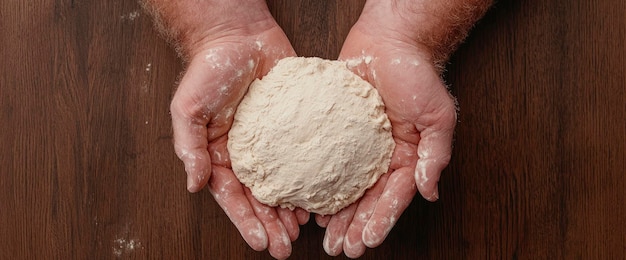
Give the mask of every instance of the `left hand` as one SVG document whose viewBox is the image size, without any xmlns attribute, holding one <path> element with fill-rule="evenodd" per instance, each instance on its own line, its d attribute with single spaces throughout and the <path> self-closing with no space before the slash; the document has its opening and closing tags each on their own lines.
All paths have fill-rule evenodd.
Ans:
<svg viewBox="0 0 626 260">
<path fill-rule="evenodd" d="M 432 201 L 439 199 L 437 185 L 441 171 L 447 166 L 451 155 L 453 131 L 456 123 L 456 107 L 455 102 L 442 81 L 427 49 L 413 42 L 383 36 L 368 32 L 368 28 L 357 24 L 348 35 L 339 58 L 348 61 L 348 67 L 373 85 L 378 91 L 386 106 L 386 112 L 392 124 L 392 134 L 396 144 L 392 157 L 389 172 L 383 175 L 377 183 L 367 191 L 359 201 L 331 216 L 315 216 L 319 225 L 327 228 L 323 245 L 326 252 L 334 256 L 343 252 L 349 257 L 357 257 L 362 255 L 367 247 L 374 248 L 382 243 L 402 213 L 407 207 L 418 190 L 425 199 Z"/>
</svg>

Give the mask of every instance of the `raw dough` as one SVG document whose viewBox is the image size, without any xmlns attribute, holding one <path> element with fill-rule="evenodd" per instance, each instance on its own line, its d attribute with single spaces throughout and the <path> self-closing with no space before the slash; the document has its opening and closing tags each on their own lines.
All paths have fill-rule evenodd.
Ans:
<svg viewBox="0 0 626 260">
<path fill-rule="evenodd" d="M 387 171 L 395 144 L 391 132 L 391 125 L 384 111 L 384 105 L 376 89 L 346 68 L 346 62 L 325 60 L 318 58 L 291 57 L 282 59 L 263 79 L 254 81 L 237 109 L 232 127 L 228 135 L 228 146 L 233 170 L 240 181 L 249 188 L 256 199 L 264 204 L 289 208 L 300 207 L 310 212 L 326 215 L 333 214 L 354 202 Z"/>
</svg>

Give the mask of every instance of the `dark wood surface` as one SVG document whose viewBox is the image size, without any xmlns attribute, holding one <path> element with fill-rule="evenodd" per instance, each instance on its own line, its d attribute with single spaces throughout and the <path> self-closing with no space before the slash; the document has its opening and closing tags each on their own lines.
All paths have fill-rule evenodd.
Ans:
<svg viewBox="0 0 626 260">
<path fill-rule="evenodd" d="M 154 31 L 150 19 L 134 1 L 41 0 L 35 1 L 5 0 L 0 2 L 0 259 L 106 259 L 113 258 L 166 259 L 268 259 L 269 253 L 251 251 L 207 191 L 192 195 L 186 192 L 184 168 L 173 153 L 168 107 L 176 81 L 183 68 L 174 53 Z M 524 1 L 502 0 L 485 16 L 447 66 L 446 78 L 461 107 L 452 162 L 443 175 L 440 184 L 441 199 L 433 204 L 416 197 L 382 246 L 367 251 L 363 259 L 626 259 L 626 45 L 626 2 L 620 0 Z M 270 1 L 269 6 L 300 55 L 336 58 L 351 24 L 356 20 L 364 1 Z M 311 222 L 304 227 L 294 246 L 292 259 L 328 259 L 322 248 L 323 230 Z"/>
</svg>

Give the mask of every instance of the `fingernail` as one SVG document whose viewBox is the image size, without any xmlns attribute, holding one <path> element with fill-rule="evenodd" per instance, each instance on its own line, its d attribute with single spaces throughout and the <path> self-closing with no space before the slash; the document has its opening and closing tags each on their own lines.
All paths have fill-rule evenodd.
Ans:
<svg viewBox="0 0 626 260">
<path fill-rule="evenodd" d="M 438 200 L 439 199 L 438 186 L 437 184 L 434 188 L 434 190 L 432 194 L 428 199 L 429 201 L 433 202 Z"/>
<path fill-rule="evenodd" d="M 331 245 L 331 240 L 328 235 L 327 233 L 323 240 L 323 248 L 326 253 L 331 256 L 338 256 L 342 251 L 343 242 L 344 238 L 345 237 L 341 236 L 334 240 L 332 244 Z"/>
<path fill-rule="evenodd" d="M 187 188 L 189 192 L 194 193 L 198 191 L 198 184 L 196 183 L 195 182 L 193 178 L 189 176 L 187 180 Z"/>
<path fill-rule="evenodd" d="M 261 223 L 262 222 L 258 222 L 256 228 L 252 227 L 247 231 L 247 235 L 243 237 L 246 242 L 253 250 L 257 251 L 261 251 L 267 249 L 269 243 L 266 231 L 265 230 Z"/>
<path fill-rule="evenodd" d="M 376 246 L 377 245 L 379 240 L 379 236 L 375 234 L 374 233 L 371 229 L 369 223 L 365 226 L 365 227 L 363 231 L 362 238 L 363 243 L 368 247 L 372 248 Z"/>
</svg>

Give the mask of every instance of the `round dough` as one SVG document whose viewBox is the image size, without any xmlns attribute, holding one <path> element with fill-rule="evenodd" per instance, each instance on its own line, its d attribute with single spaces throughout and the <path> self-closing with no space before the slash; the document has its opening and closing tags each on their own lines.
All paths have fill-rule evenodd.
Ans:
<svg viewBox="0 0 626 260">
<path fill-rule="evenodd" d="M 367 189 L 373 185 L 383 173 L 387 172 L 395 144 L 391 132 L 391 125 L 384 111 L 384 105 L 377 91 L 370 84 L 347 69 L 345 62 L 325 60 L 318 58 L 288 57 L 281 60 L 263 79 L 254 81 L 237 109 L 232 127 L 228 135 L 228 146 L 233 170 L 239 180 L 251 190 L 253 196 L 264 204 L 289 208 L 300 207 L 310 212 L 326 215 L 333 214 L 359 199 Z"/>
</svg>

